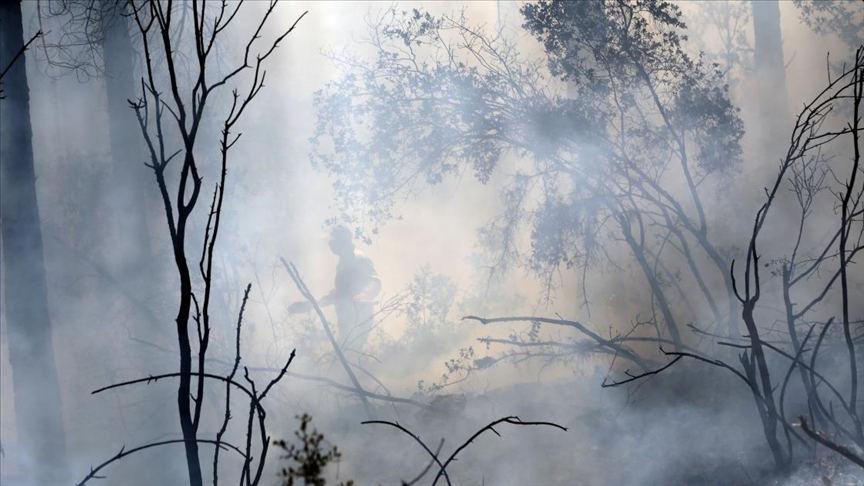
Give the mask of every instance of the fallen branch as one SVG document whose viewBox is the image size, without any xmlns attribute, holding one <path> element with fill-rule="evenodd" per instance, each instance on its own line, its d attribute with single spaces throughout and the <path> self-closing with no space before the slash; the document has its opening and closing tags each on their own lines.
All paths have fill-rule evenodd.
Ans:
<svg viewBox="0 0 864 486">
<path fill-rule="evenodd" d="M 471 315 L 462 317 L 462 320 L 475 320 L 485 325 L 502 322 L 536 322 L 563 326 L 575 328 L 595 341 L 602 346 L 633 362 L 644 371 L 650 371 L 650 367 L 646 364 L 644 360 L 624 345 L 616 343 L 612 340 L 608 340 L 596 333 L 592 331 L 582 324 L 576 321 L 538 317 L 525 316 L 513 317 L 485 318 Z"/>
<path fill-rule="evenodd" d="M 416 400 L 371 392 L 363 389 L 359 389 L 339 383 L 329 378 L 303 374 L 294 372 L 287 372 L 288 376 L 309 381 L 321 382 L 340 390 L 356 394 L 381 401 L 406 404 L 426 409 L 432 409 L 432 407 Z M 273 370 L 273 368 L 257 368 L 261 370 Z"/>
<path fill-rule="evenodd" d="M 313 307 L 321 322 L 327 336 L 337 356 L 355 388 L 360 391 L 364 391 L 340 347 L 334 337 L 328 322 L 316 300 L 304 283 L 296 267 L 291 263 L 280 257 L 280 260 L 302 295 Z M 369 418 L 373 420 L 372 410 L 364 393 L 358 393 L 359 397 L 366 413 Z"/>
<path fill-rule="evenodd" d="M 800 425 L 805 434 L 815 441 L 848 459 L 860 467 L 864 468 L 864 458 L 859 457 L 846 447 L 835 443 L 824 436 L 824 434 L 811 430 L 803 416 L 799 416 Z"/>
</svg>

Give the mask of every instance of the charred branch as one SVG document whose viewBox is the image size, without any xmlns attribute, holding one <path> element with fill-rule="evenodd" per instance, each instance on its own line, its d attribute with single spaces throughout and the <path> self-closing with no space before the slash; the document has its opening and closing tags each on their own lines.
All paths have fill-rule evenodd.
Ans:
<svg viewBox="0 0 864 486">
<path fill-rule="evenodd" d="M 812 439 L 822 445 L 839 454 L 848 459 L 860 467 L 864 468 L 864 458 L 860 457 L 852 452 L 850 449 L 833 441 L 820 432 L 814 431 L 809 427 L 806 420 L 803 416 L 799 416 L 800 425 L 805 434 Z"/>
<path fill-rule="evenodd" d="M 366 413 L 370 419 L 374 418 L 373 414 L 365 393 L 350 364 L 345 357 L 341 349 L 332 332 L 331 327 L 328 322 L 316 300 L 303 281 L 298 271 L 294 265 L 281 258 L 279 259 L 303 296 L 313 307 L 320 320 L 326 334 L 334 351 L 355 389 L 361 391 L 358 395 Z"/>
<path fill-rule="evenodd" d="M 184 439 L 177 439 L 175 440 L 169 440 L 151 443 L 128 450 L 124 447 L 114 456 L 92 469 L 88 475 L 80 482 L 76 486 L 83 486 L 92 479 L 103 479 L 106 477 L 98 475 L 100 471 L 111 464 L 137 452 L 156 447 L 172 444 L 186 443 Z M 237 453 L 246 460 L 244 452 L 237 447 L 227 442 L 223 441 L 204 439 L 196 439 L 198 443 L 211 444 L 218 448 L 226 450 L 231 450 Z"/>
<path fill-rule="evenodd" d="M 631 361 L 645 371 L 649 371 L 650 369 L 643 359 L 627 347 L 612 340 L 606 339 L 577 321 L 572 321 L 561 319 L 555 319 L 539 317 L 509 317 L 487 318 L 475 316 L 464 316 L 461 320 L 474 320 L 479 322 L 483 325 L 506 322 L 534 322 L 564 326 L 574 328 L 592 339 L 601 346 Z"/>
</svg>

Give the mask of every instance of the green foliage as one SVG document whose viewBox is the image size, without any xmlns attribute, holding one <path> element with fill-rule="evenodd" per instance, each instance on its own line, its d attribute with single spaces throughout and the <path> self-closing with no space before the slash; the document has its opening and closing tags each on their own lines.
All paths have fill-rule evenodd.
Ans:
<svg viewBox="0 0 864 486">
<path fill-rule="evenodd" d="M 328 464 L 332 462 L 338 463 L 342 455 L 335 446 L 328 448 L 323 435 L 314 428 L 309 427 L 312 417 L 305 413 L 296 417 L 300 422 L 299 430 L 295 431 L 295 436 L 300 445 L 282 440 L 274 441 L 274 445 L 282 449 L 286 453 L 279 458 L 286 459 L 295 464 L 281 469 L 278 475 L 283 479 L 282 486 L 294 486 L 296 480 L 302 480 L 304 485 L 311 486 L 325 486 L 324 472 Z M 351 486 L 355 483 L 351 480 L 339 484 L 341 486 Z"/>
<path fill-rule="evenodd" d="M 798 9 L 801 20 L 813 29 L 817 33 L 823 35 L 835 34 L 852 50 L 864 44 L 864 3 L 857 1 L 793 0 L 793 2 Z"/>
<path fill-rule="evenodd" d="M 733 173 L 740 160 L 743 126 L 718 66 L 688 56 L 682 46 L 687 39 L 679 8 L 668 2 L 654 1 L 595 0 L 579 2 L 540 2 L 524 6 L 525 28 L 543 44 L 545 59 L 521 54 L 509 40 L 471 25 L 464 15 L 433 16 L 427 12 L 389 10 L 372 24 L 369 42 L 376 55 L 370 60 L 346 54 L 332 56 L 344 74 L 317 93 L 318 122 L 313 141 L 313 164 L 332 176 L 345 222 L 376 227 L 398 216 L 397 203 L 418 193 L 424 185 L 438 184 L 448 176 L 472 171 L 479 182 L 487 182 L 505 154 L 525 159 L 502 192 L 503 211 L 481 233 L 481 241 L 493 254 L 492 267 L 502 271 L 513 265 L 527 265 L 546 278 L 562 266 L 587 266 L 603 255 L 604 239 L 621 239 L 614 224 L 627 225 L 633 212 L 656 214 L 661 225 L 677 220 L 694 235 L 704 231 L 689 208 L 702 206 L 695 185 Z M 520 236 L 527 229 L 531 236 L 529 252 L 520 247 Z M 694 180 L 690 191 L 681 192 L 681 177 Z"/>
<path fill-rule="evenodd" d="M 687 38 L 680 9 L 670 2 L 649 0 L 623 1 L 594 0 L 579 2 L 557 2 L 545 0 L 523 6 L 524 27 L 543 43 L 551 73 L 572 84 L 579 92 L 576 104 L 590 99 L 590 107 L 611 114 L 636 115 L 637 111 L 653 104 L 667 120 L 641 120 L 634 127 L 633 141 L 658 150 L 677 137 L 689 136 L 698 148 L 697 160 L 701 169 L 708 173 L 726 169 L 738 161 L 741 154 L 739 141 L 743 133 L 743 125 L 727 96 L 727 89 L 717 65 L 706 65 L 702 59 L 691 59 L 682 47 Z M 654 162 L 662 163 L 669 159 L 668 154 Z"/>
<path fill-rule="evenodd" d="M 443 37 L 457 32 L 453 21 L 416 10 L 400 13 L 391 8 L 376 27 L 376 36 L 384 42 L 373 62 L 348 56 L 337 59 L 347 70 L 344 76 L 327 84 L 315 97 L 319 115 L 316 133 L 313 138 L 313 166 L 336 175 L 335 190 L 345 204 L 343 218 L 354 224 L 367 214 L 376 224 L 396 217 L 393 203 L 415 183 L 438 185 L 446 176 L 458 174 L 464 164 L 472 168 L 478 179 L 486 181 L 505 147 L 488 133 L 502 132 L 507 115 L 499 110 L 489 110 L 484 93 L 492 100 L 508 83 L 499 73 L 490 73 L 452 57 L 435 60 L 422 58 L 430 49 L 438 49 L 449 42 Z M 450 94 L 455 94 L 461 101 L 457 104 L 451 103 Z M 400 159 L 405 163 L 392 163 Z"/>
</svg>

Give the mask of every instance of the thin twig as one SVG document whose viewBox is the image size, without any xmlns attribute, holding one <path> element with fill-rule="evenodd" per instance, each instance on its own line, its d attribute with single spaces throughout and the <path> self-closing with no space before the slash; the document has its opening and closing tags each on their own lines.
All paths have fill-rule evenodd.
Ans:
<svg viewBox="0 0 864 486">
<path fill-rule="evenodd" d="M 614 387 L 638 380 L 639 379 L 652 375 L 656 375 L 669 368 L 682 358 L 684 357 L 680 355 L 674 359 L 663 367 L 637 375 L 631 375 L 628 370 L 624 373 L 631 378 L 619 381 L 607 383 L 605 377 L 600 386 L 604 388 L 610 387 Z"/>
<path fill-rule="evenodd" d="M 13 58 L 0 74 L 0 80 L 4 79 L 3 78 L 19 58 L 23 55 L 30 45 L 32 43 L 38 38 L 42 36 L 42 31 L 40 30 L 23 46 L 21 47 Z"/>
<path fill-rule="evenodd" d="M 231 417 L 230 406 L 230 398 L 231 382 L 236 374 L 241 359 L 240 348 L 240 341 L 242 322 L 243 317 L 251 288 L 251 282 L 246 288 L 238 316 L 235 338 L 235 359 L 231 371 L 227 377 L 226 388 L 225 407 L 225 411 L 221 428 L 217 433 L 216 440 L 217 444 L 221 442 Z M 218 446 L 214 452 L 213 469 L 213 485 L 218 486 L 218 465 L 219 449 Z"/>
</svg>

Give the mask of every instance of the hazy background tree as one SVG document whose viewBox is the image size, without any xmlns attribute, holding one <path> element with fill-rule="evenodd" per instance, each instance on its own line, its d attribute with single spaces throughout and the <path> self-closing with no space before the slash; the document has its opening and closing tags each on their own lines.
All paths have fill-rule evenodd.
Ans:
<svg viewBox="0 0 864 486">
<path fill-rule="evenodd" d="M 803 0 L 792 0 L 799 10 L 800 19 L 809 26 L 817 33 L 823 35 L 834 35 L 847 45 L 850 50 L 854 50 L 864 42 L 864 13 L 859 2 Z"/>
<path fill-rule="evenodd" d="M 117 274 L 137 276 L 142 279 L 150 272 L 150 279 L 143 279 L 142 283 L 153 282 L 151 248 L 147 217 L 147 211 L 152 202 L 146 197 L 147 191 L 143 182 L 149 180 L 145 164 L 146 156 L 137 125 L 129 106 L 129 100 L 135 99 L 137 89 L 135 65 L 136 54 L 133 48 L 130 33 L 130 3 L 102 0 L 95 5 L 99 10 L 106 94 L 108 103 L 108 119 L 113 173 L 115 184 L 110 185 L 115 193 L 111 199 L 116 201 L 112 221 L 112 238 L 116 243 L 110 246 L 111 266 Z"/>
<path fill-rule="evenodd" d="M 102 247 L 98 255 L 93 255 L 115 276 L 151 279 L 155 278 L 148 218 L 157 202 L 156 191 L 147 185 L 146 155 L 134 117 L 129 107 L 129 100 L 134 99 L 137 88 L 135 65 L 142 65 L 142 54 L 136 51 L 130 34 L 131 10 L 129 1 L 64 0 L 40 6 L 36 11 L 41 21 L 54 27 L 47 40 L 40 45 L 40 52 L 44 58 L 46 71 L 52 76 L 75 76 L 83 81 L 103 84 L 105 92 L 110 161 L 100 194 L 111 201 L 104 215 L 94 221 L 100 228 L 100 238 L 114 243 Z M 186 12 L 183 4 L 179 6 L 178 13 Z M 145 286 L 146 279 L 137 283 Z"/>
<path fill-rule="evenodd" d="M 67 461 L 62 402 L 55 362 L 51 320 L 49 310 L 39 210 L 36 196 L 33 151 L 33 136 L 30 118 L 30 95 L 26 70 L 26 54 L 12 64 L 25 44 L 20 0 L 0 4 L 0 66 L 9 68 L 2 79 L 4 97 L 0 102 L 0 208 L 0 225 L 2 229 L 4 309 L 7 325 L 7 337 L 13 376 L 18 444 L 5 446 L 17 448 L 15 455 L 25 470 L 33 471 L 33 477 L 21 478 L 22 484 L 55 484 L 66 480 L 69 472 Z"/>
<path fill-rule="evenodd" d="M 471 29 L 464 17 L 434 17 L 421 11 L 403 12 L 393 9 L 374 24 L 375 64 L 347 56 L 336 57 L 347 73 L 321 93 L 315 163 L 337 179 L 336 188 L 347 222 L 379 224 L 396 216 L 395 200 L 468 169 L 482 182 L 488 181 L 502 156 L 512 153 L 534 164 L 520 166 L 502 194 L 504 210 L 483 232 L 481 241 L 493 252 L 493 267 L 500 271 L 511 265 L 525 265 L 552 285 L 560 269 L 576 269 L 583 274 L 601 263 L 617 244 L 636 255 L 635 271 L 651 290 L 643 298 L 656 303 L 656 325 L 676 343 L 681 343 L 680 318 L 673 314 L 671 299 L 698 299 L 709 304 L 714 321 L 734 333 L 733 300 L 715 281 L 727 282 L 725 262 L 711 238 L 700 185 L 719 188 L 738 163 L 741 125 L 718 74 L 682 51 L 678 30 L 684 26 L 674 5 L 652 3 L 640 10 L 622 2 L 599 7 L 591 3 L 542 2 L 525 7 L 526 25 L 544 43 L 551 79 L 544 74 L 544 62 L 521 58 L 512 42 Z M 682 271 L 697 284 L 701 296 L 678 292 L 677 276 Z M 521 248 L 520 231 L 526 226 L 531 233 L 530 249 Z M 684 269 L 675 268 L 665 252 L 684 257 Z M 553 78 L 559 78 L 573 93 L 566 95 Z M 475 57 L 462 60 L 460 51 Z"/>
<path fill-rule="evenodd" d="M 756 139 L 761 151 L 760 158 L 766 162 L 772 162 L 779 159 L 786 144 L 786 137 L 792 120 L 789 112 L 786 86 L 785 63 L 781 25 L 779 2 L 772 0 L 767 1 L 751 1 L 754 32 L 754 53 L 753 57 L 754 69 L 753 89 L 760 93 L 759 100 L 759 121 L 750 129 L 758 134 Z"/>
<path fill-rule="evenodd" d="M 523 57 L 512 38 L 471 25 L 463 14 L 435 16 L 424 10 L 392 8 L 371 20 L 366 58 L 342 51 L 331 56 L 343 74 L 318 94 L 319 115 L 313 163 L 332 177 L 343 220 L 375 235 L 382 224 L 400 217 L 400 200 L 416 197 L 424 188 L 470 172 L 482 183 L 490 181 L 503 158 L 514 155 L 519 161 L 502 193 L 503 210 L 480 234 L 482 244 L 491 251 L 490 265 L 498 270 L 525 267 L 547 283 L 547 292 L 561 284 L 558 275 L 576 269 L 583 275 L 613 266 L 645 283 L 623 290 L 636 293 L 601 316 L 598 330 L 575 319 L 522 314 L 494 319 L 476 317 L 481 324 L 531 323 L 531 331 L 505 339 L 483 338 L 482 343 L 510 345 L 519 350 L 501 356 L 519 363 L 533 355 L 547 363 L 583 354 L 606 353 L 640 368 L 656 357 L 656 344 L 681 356 L 693 353 L 704 336 L 726 337 L 736 344 L 741 334 L 752 340 L 741 360 L 777 469 L 788 470 L 792 455 L 780 441 L 795 435 L 781 399 L 773 396 L 778 362 L 762 348 L 763 312 L 749 290 L 736 296 L 729 265 L 743 251 L 732 235 L 746 233 L 751 222 L 723 212 L 725 206 L 710 201 L 749 197 L 746 186 L 738 189 L 743 128 L 721 70 L 685 50 L 687 28 L 679 7 L 660 1 L 539 2 L 523 6 L 524 26 L 541 44 L 546 59 Z M 778 3 L 754 4 L 756 91 L 767 94 L 760 103 L 757 150 L 750 154 L 754 166 L 769 165 L 788 151 L 793 161 L 813 156 L 806 141 L 802 153 L 788 147 L 790 125 Z M 473 348 L 463 348 L 448 369 L 452 374 L 481 369 L 499 360 L 477 357 Z M 624 318 L 634 323 L 601 336 L 604 321 Z M 569 336 L 550 339 L 548 327 L 570 328 L 583 342 Z M 837 378 L 853 384 L 850 397 L 855 397 L 855 363 Z M 621 293 L 618 284 L 596 284 L 605 293 Z M 706 356 L 731 356 L 727 346 Z"/>
</svg>

